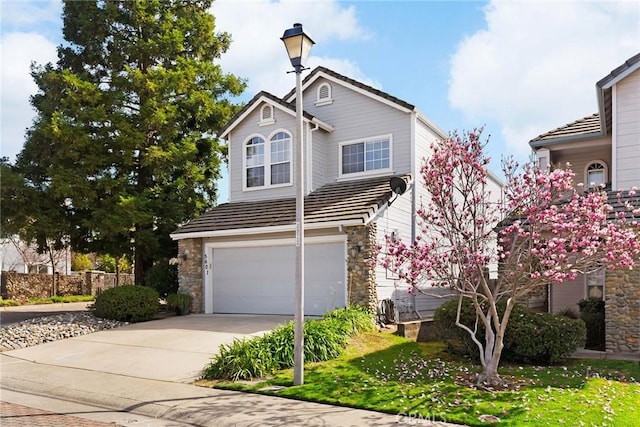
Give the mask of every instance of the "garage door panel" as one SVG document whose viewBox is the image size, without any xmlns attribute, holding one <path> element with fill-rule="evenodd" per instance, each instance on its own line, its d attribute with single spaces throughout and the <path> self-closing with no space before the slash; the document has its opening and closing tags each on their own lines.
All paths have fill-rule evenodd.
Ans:
<svg viewBox="0 0 640 427">
<path fill-rule="evenodd" d="M 295 312 L 295 246 L 270 246 L 268 247 L 233 248 L 213 249 L 213 288 L 211 293 L 213 300 L 213 311 L 220 313 L 291 314 Z M 346 294 L 344 282 L 346 267 L 344 243 L 329 243 L 325 244 L 306 244 L 305 249 L 305 315 L 320 315 L 333 307 L 344 307 L 346 300 Z"/>
</svg>

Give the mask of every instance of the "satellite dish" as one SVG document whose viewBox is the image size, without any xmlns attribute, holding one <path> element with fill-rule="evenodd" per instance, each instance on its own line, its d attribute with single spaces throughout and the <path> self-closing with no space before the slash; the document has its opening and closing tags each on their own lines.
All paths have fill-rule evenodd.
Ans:
<svg viewBox="0 0 640 427">
<path fill-rule="evenodd" d="M 397 195 L 401 195 L 405 192 L 407 188 L 407 184 L 405 180 L 403 178 L 397 177 L 392 177 L 390 180 L 389 184 L 391 188 L 392 191 Z"/>
</svg>

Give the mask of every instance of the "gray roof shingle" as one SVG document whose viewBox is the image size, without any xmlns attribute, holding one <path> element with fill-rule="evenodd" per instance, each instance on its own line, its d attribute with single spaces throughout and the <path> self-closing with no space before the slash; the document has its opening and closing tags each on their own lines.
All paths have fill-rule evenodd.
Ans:
<svg viewBox="0 0 640 427">
<path fill-rule="evenodd" d="M 580 119 L 540 135 L 530 141 L 530 144 L 536 146 L 539 142 L 559 139 L 566 140 L 582 137 L 589 135 L 598 135 L 601 133 L 600 118 L 599 112 L 594 114 Z"/>
<path fill-rule="evenodd" d="M 305 224 L 320 223 L 333 223 L 339 224 L 352 221 L 359 221 L 363 224 L 370 218 L 390 199 L 392 192 L 389 184 L 390 176 L 363 179 L 327 184 L 305 197 Z M 244 202 L 226 203 L 212 209 L 182 226 L 172 234 L 176 235 L 216 231 L 291 225 L 295 223 L 296 202 L 294 198 Z M 410 181 L 410 175 L 406 175 L 401 178 Z"/>
<path fill-rule="evenodd" d="M 599 80 L 596 84 L 599 100 L 599 113 L 583 118 L 540 135 L 528 142 L 533 147 L 543 146 L 545 142 L 563 142 L 584 137 L 606 135 L 610 133 L 612 128 L 612 97 L 611 86 L 623 78 L 629 73 L 637 69 L 640 65 L 640 53 L 638 53 L 613 70 L 606 76 Z"/>
</svg>

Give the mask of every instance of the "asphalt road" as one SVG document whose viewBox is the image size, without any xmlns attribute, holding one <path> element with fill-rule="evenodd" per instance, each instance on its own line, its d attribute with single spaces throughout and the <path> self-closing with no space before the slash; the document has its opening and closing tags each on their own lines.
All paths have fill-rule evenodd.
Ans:
<svg viewBox="0 0 640 427">
<path fill-rule="evenodd" d="M 0 327 L 2 327 L 15 323 L 34 318 L 69 312 L 82 311 L 87 311 L 87 306 L 92 303 L 84 303 L 67 303 L 63 304 L 59 303 L 53 304 L 33 305 L 29 305 L 10 307 L 6 307 L 0 308 Z"/>
</svg>

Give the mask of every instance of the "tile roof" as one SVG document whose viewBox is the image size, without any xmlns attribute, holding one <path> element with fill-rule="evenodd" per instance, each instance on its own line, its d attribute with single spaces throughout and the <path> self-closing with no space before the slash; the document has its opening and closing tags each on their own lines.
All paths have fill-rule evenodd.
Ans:
<svg viewBox="0 0 640 427">
<path fill-rule="evenodd" d="M 581 119 L 545 133 L 529 141 L 530 145 L 534 147 L 544 146 L 544 142 L 553 141 L 562 142 L 587 136 L 606 135 L 610 133 L 612 128 L 612 94 L 611 87 L 630 73 L 636 71 L 640 66 L 640 53 L 638 53 L 613 70 L 606 76 L 599 80 L 596 85 L 598 91 L 599 105 L 599 113 Z"/>
<path fill-rule="evenodd" d="M 322 66 L 317 66 L 303 81 L 303 86 L 308 82 L 316 77 L 317 73 L 324 73 L 334 78 L 369 92 L 375 95 L 390 101 L 409 110 L 415 110 L 415 106 L 394 96 L 353 79 L 345 76 L 327 68 Z M 295 88 L 294 88 L 282 98 L 286 100 L 295 98 Z"/>
<path fill-rule="evenodd" d="M 613 210 L 609 213 L 608 218 L 610 219 L 614 219 L 622 212 L 626 212 L 625 216 L 627 221 L 640 221 L 640 214 L 636 214 L 628 211 L 626 205 L 629 204 L 636 209 L 640 209 L 640 191 L 637 191 L 632 194 L 628 191 L 608 191 L 608 204 L 612 206 Z"/>
<path fill-rule="evenodd" d="M 530 141 L 530 144 L 534 146 L 543 145 L 541 142 L 560 139 L 561 140 L 567 140 L 584 137 L 588 135 L 597 135 L 601 134 L 600 116 L 599 112 L 594 114 L 580 119 L 550 131 L 540 135 Z"/>
<path fill-rule="evenodd" d="M 363 224 L 377 212 L 390 198 L 392 194 L 389 184 L 390 176 L 380 177 L 327 184 L 305 197 L 305 224 L 335 222 L 336 226 L 347 221 L 359 221 Z M 293 225 L 295 221 L 296 198 L 287 198 L 222 204 L 187 223 L 174 232 L 174 235 L 238 229 Z M 401 178 L 409 182 L 410 176 L 406 175 Z"/>
<path fill-rule="evenodd" d="M 602 88 L 606 87 L 610 85 L 610 83 L 614 82 L 620 77 L 624 76 L 627 71 L 632 69 L 632 68 L 636 67 L 636 64 L 640 63 L 640 53 L 639 53 L 628 59 L 621 65 L 612 71 L 606 76 L 601 79 L 597 83 L 598 88 Z"/>
<path fill-rule="evenodd" d="M 637 69 L 640 65 L 640 52 L 634 56 L 630 58 L 596 83 L 596 86 L 598 90 L 599 106 L 600 110 L 604 115 L 604 119 L 605 133 L 608 134 L 612 129 L 612 86 L 625 77 L 629 73 Z"/>
</svg>

